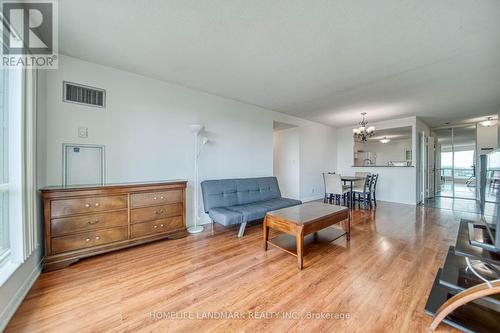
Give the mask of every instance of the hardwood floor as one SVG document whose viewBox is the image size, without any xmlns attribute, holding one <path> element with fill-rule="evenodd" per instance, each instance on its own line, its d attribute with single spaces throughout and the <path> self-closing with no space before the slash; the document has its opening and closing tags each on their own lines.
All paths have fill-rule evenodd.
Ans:
<svg viewBox="0 0 500 333">
<path fill-rule="evenodd" d="M 361 210 L 353 213 L 350 245 L 342 238 L 331 244 L 311 247 L 306 253 L 303 271 L 297 271 L 296 258 L 277 249 L 263 250 L 261 224 L 248 226 L 244 238 L 236 238 L 237 228 L 225 229 L 217 226 L 215 236 L 205 233 L 176 240 L 159 242 L 87 259 L 62 270 L 42 274 L 33 287 L 6 329 L 6 332 L 205 332 L 259 331 L 280 332 L 298 331 L 359 332 L 427 332 L 432 319 L 424 313 L 424 306 L 436 272 L 443 262 L 449 245 L 455 244 L 459 216 L 450 211 L 381 202 L 375 212 Z M 298 320 L 296 316 L 305 316 L 311 312 L 327 316 L 342 313 L 350 316 L 346 319 L 309 318 Z M 227 316 L 223 319 L 204 319 L 205 314 Z M 437 332 L 456 332 L 448 326 L 441 325 Z M 230 316 L 254 314 L 254 318 L 238 319 Z M 177 319 L 160 319 L 174 311 Z"/>
</svg>

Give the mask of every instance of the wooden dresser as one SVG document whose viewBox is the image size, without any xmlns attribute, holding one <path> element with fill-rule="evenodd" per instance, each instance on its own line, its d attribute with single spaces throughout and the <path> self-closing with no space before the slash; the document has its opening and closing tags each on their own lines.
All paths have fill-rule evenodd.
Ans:
<svg viewBox="0 0 500 333">
<path fill-rule="evenodd" d="M 118 184 L 109 184 L 101 186 L 61 187 L 50 187 L 41 189 L 44 205 L 45 249 L 44 272 L 65 267 L 83 258 L 153 241 L 168 238 L 177 238 L 185 235 L 185 199 L 186 181 L 165 181 L 161 182 Z"/>
</svg>

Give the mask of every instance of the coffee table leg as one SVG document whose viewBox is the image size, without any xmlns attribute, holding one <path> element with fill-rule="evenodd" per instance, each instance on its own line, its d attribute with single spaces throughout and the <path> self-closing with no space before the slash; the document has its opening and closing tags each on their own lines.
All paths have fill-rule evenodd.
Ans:
<svg viewBox="0 0 500 333">
<path fill-rule="evenodd" d="M 304 242 L 304 237 L 302 228 L 297 229 L 296 238 L 296 247 L 297 253 L 298 269 L 302 271 L 303 266 L 303 262 Z"/>
<path fill-rule="evenodd" d="M 353 190 L 353 181 L 351 181 L 350 184 L 350 191 L 351 201 L 350 205 L 352 209 L 353 208 L 355 207 L 355 196 Z"/>
<path fill-rule="evenodd" d="M 351 212 L 348 213 L 348 218 L 343 222 L 345 231 L 346 231 L 346 240 L 349 241 L 350 239 L 350 228 Z"/>
<path fill-rule="evenodd" d="M 264 219 L 263 224 L 263 236 L 264 246 L 264 250 L 267 251 L 268 247 L 269 229 L 269 228 L 267 225 L 267 215 Z"/>
</svg>

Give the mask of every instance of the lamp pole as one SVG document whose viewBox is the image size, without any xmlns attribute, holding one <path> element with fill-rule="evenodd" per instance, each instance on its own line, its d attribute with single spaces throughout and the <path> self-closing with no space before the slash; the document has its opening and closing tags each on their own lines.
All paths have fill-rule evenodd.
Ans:
<svg viewBox="0 0 500 333">
<path fill-rule="evenodd" d="M 201 232 L 204 230 L 203 226 L 198 226 L 199 218 L 199 210 L 198 206 L 199 190 L 198 177 L 199 179 L 198 162 L 199 153 L 198 142 L 198 137 L 200 133 L 204 128 L 204 126 L 199 124 L 193 124 L 189 125 L 189 129 L 193 132 L 194 136 L 195 143 L 194 152 L 194 208 L 194 225 L 188 228 L 187 231 L 192 234 Z"/>
</svg>

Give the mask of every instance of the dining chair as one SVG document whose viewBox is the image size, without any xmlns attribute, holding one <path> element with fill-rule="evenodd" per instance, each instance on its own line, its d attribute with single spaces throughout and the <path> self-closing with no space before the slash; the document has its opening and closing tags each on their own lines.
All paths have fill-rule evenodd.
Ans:
<svg viewBox="0 0 500 333">
<path fill-rule="evenodd" d="M 335 172 L 325 172 L 327 173 L 322 173 L 324 184 L 325 192 L 324 199 L 324 203 L 328 203 L 327 202 L 329 199 L 330 193 L 327 193 L 326 188 L 326 175 L 335 174 Z"/>
<path fill-rule="evenodd" d="M 367 174 L 364 180 L 363 186 L 358 186 L 353 188 L 353 193 L 354 201 L 358 201 L 360 206 L 362 201 L 365 208 L 368 203 L 372 209 L 371 193 L 372 179 L 372 174 Z M 357 194 L 358 198 L 356 200 L 356 196 Z"/>
<path fill-rule="evenodd" d="M 366 172 L 355 172 L 355 177 L 361 177 L 365 179 L 361 180 L 358 180 L 353 182 L 353 187 L 362 187 L 364 184 L 366 177 L 367 176 L 371 174 L 372 173 Z"/>
<path fill-rule="evenodd" d="M 373 175 L 372 175 L 370 192 L 370 199 L 374 202 L 374 206 L 377 207 L 376 193 L 376 189 L 379 177 L 379 174 L 375 174 Z"/>
<path fill-rule="evenodd" d="M 347 205 L 348 200 L 350 191 L 342 184 L 341 176 L 338 174 L 333 174 L 329 173 L 327 174 L 323 174 L 324 179 L 325 183 L 325 196 L 324 203 L 332 203 L 341 204 L 342 199 Z"/>
<path fill-rule="evenodd" d="M 330 175 L 330 172 L 326 173 L 322 173 L 324 185 L 325 192 L 324 195 L 324 203 L 327 203 L 330 198 L 329 198 L 331 194 L 327 192 L 327 188 L 326 184 L 327 182 L 326 178 L 329 173 Z"/>
</svg>

